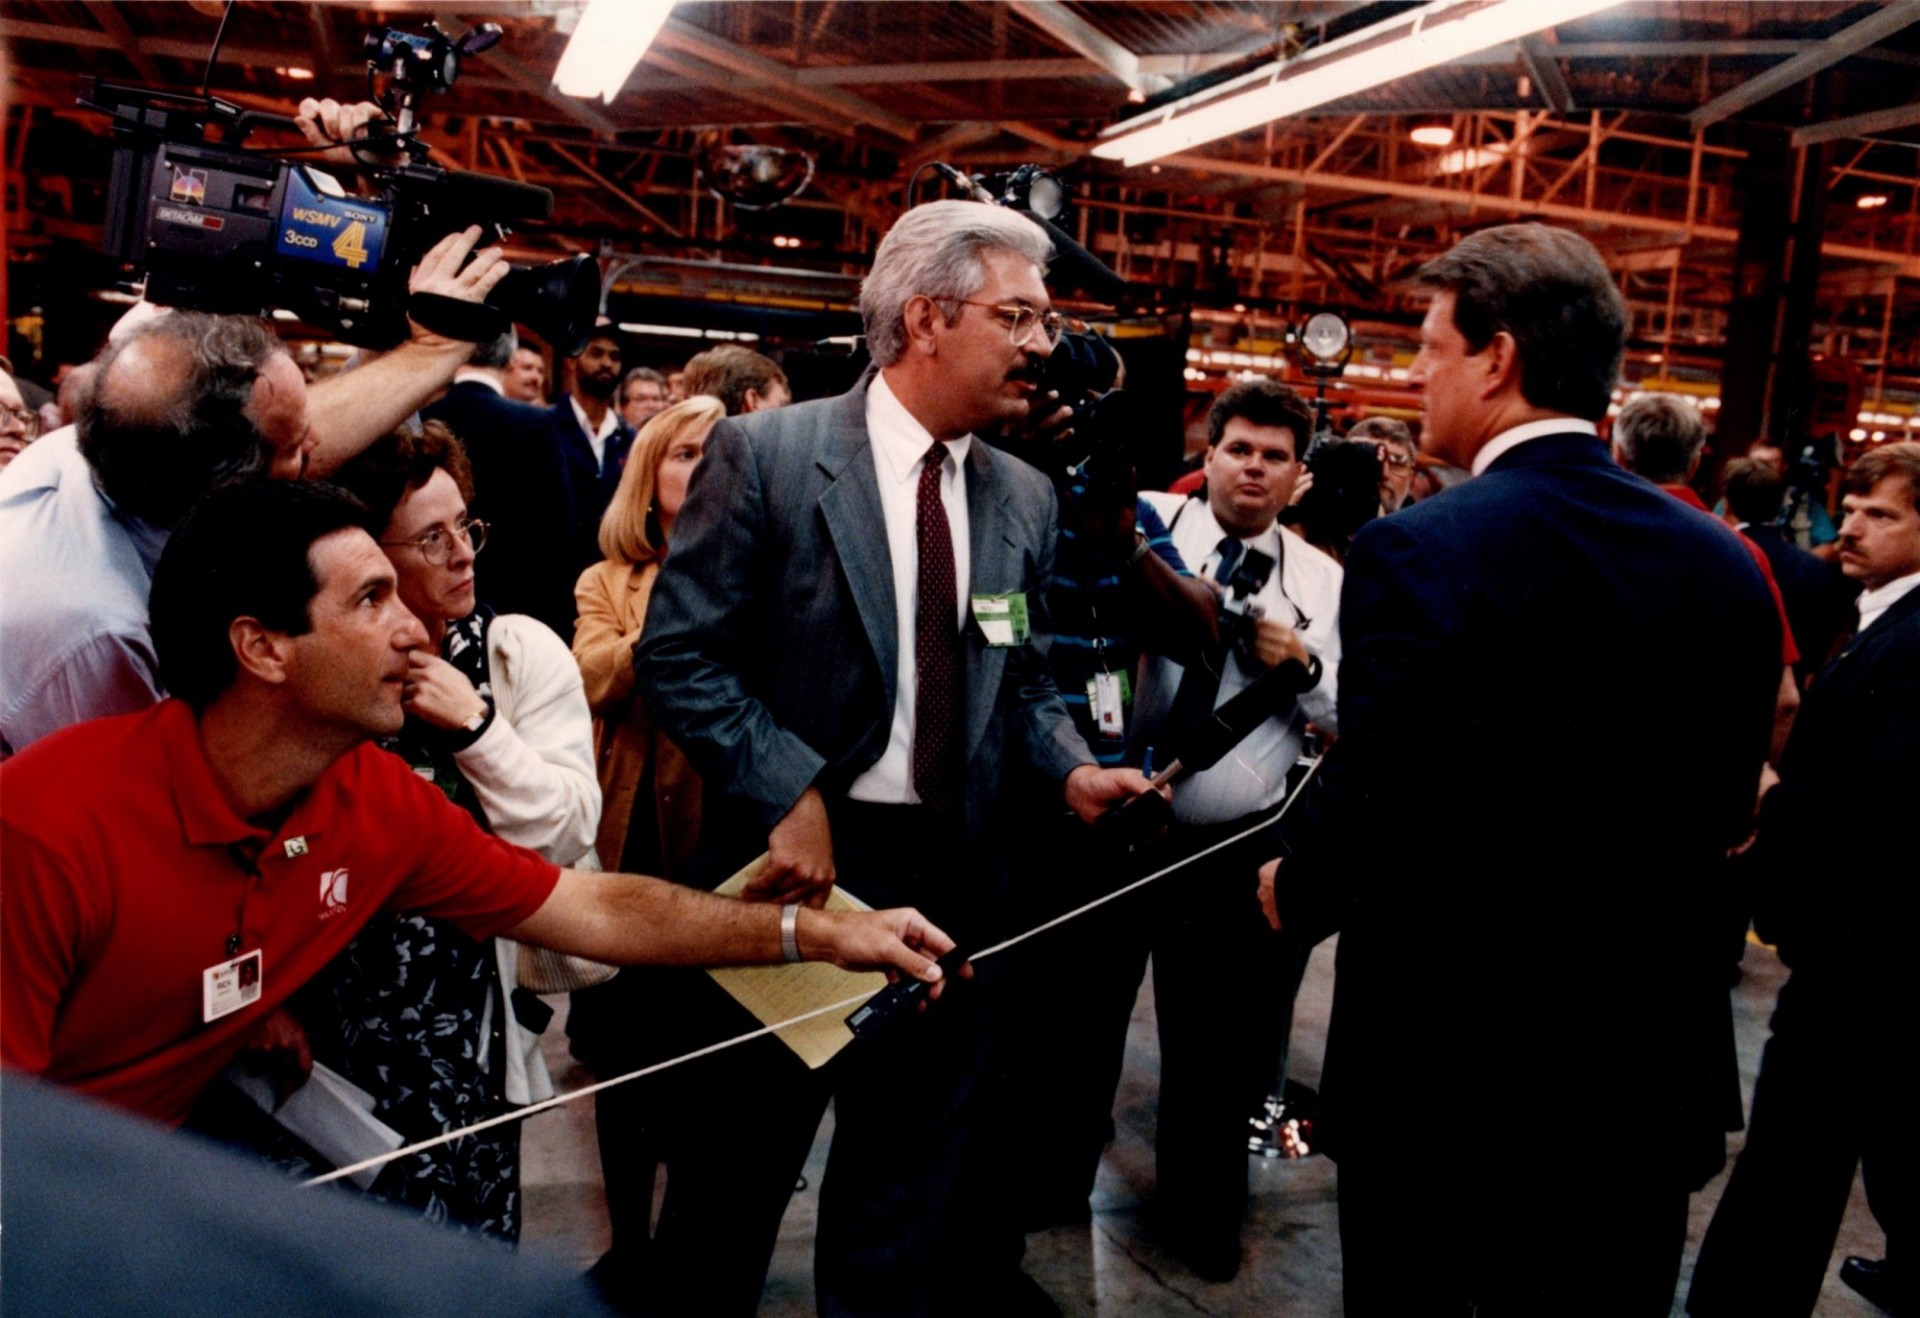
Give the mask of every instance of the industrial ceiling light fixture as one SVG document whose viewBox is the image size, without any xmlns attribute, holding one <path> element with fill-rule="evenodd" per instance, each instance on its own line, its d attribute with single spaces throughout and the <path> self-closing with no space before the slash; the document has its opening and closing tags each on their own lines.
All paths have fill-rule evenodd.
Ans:
<svg viewBox="0 0 1920 1318">
<path fill-rule="evenodd" d="M 758 144 L 730 144 L 716 140 L 702 145 L 696 158 L 702 179 L 709 191 L 748 211 L 778 207 L 802 193 L 814 177 L 814 157 L 798 149 Z"/>
<path fill-rule="evenodd" d="M 1446 148 L 1454 142 L 1455 132 L 1450 124 L 1438 122 L 1428 122 L 1416 125 L 1409 133 L 1409 139 L 1416 144 L 1436 148 Z"/>
<path fill-rule="evenodd" d="M 1614 7 L 1622 0 L 1434 0 L 1420 7 L 1170 103 L 1109 128 L 1092 154 L 1132 167 L 1346 97 L 1506 42 Z"/>
<path fill-rule="evenodd" d="M 641 60 L 673 8 L 673 0 L 590 0 L 578 21 L 553 75 L 553 85 L 564 94 L 584 98 L 598 96 L 606 105 L 612 103 Z"/>
</svg>

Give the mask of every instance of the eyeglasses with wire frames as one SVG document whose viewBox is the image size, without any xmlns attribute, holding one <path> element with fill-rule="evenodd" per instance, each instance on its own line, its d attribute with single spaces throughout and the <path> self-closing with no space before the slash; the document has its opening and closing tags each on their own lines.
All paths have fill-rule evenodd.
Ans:
<svg viewBox="0 0 1920 1318">
<path fill-rule="evenodd" d="M 19 427 L 23 430 L 27 440 L 31 441 L 39 437 L 41 426 L 40 416 L 37 411 L 23 408 L 0 407 L 0 428 Z"/>
<path fill-rule="evenodd" d="M 464 519 L 451 528 L 437 526 L 412 539 L 397 541 L 378 541 L 381 545 L 391 547 L 409 547 L 418 551 L 429 565 L 440 566 L 448 562 L 453 550 L 453 536 L 458 535 L 467 545 L 471 552 L 477 555 L 487 541 L 488 523 L 477 519 Z"/>
<path fill-rule="evenodd" d="M 1050 310 L 1043 312 L 1025 303 L 992 304 L 958 298 L 933 298 L 934 302 L 958 306 L 972 306 L 990 311 L 1008 328 L 1011 346 L 1018 348 L 1028 346 L 1037 331 L 1044 334 L 1049 345 L 1057 344 L 1069 321 L 1059 313 Z"/>
</svg>

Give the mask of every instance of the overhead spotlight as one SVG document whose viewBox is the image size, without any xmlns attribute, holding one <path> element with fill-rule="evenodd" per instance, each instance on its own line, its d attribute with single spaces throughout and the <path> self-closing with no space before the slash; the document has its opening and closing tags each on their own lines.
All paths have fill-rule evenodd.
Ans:
<svg viewBox="0 0 1920 1318">
<path fill-rule="evenodd" d="M 1025 164 L 991 184 L 1000 203 L 1014 209 L 1027 211 L 1047 221 L 1057 223 L 1067 208 L 1069 193 L 1067 186 L 1058 175 L 1038 164 Z"/>
<path fill-rule="evenodd" d="M 1862 210 L 1875 209 L 1887 205 L 1890 199 L 1887 194 L 1866 194 L 1857 198 L 1856 206 Z"/>
<path fill-rule="evenodd" d="M 815 166 L 813 158 L 805 152 L 789 148 L 755 144 L 737 145 L 715 142 L 701 149 L 698 159 L 703 182 L 711 192 L 746 210 L 769 209 L 783 204 L 802 193 L 812 180 Z"/>
<path fill-rule="evenodd" d="M 297 66 L 277 66 L 274 71 L 278 75 L 290 80 L 299 81 L 311 80 L 315 76 L 313 71 L 309 68 Z"/>
<path fill-rule="evenodd" d="M 1455 137 L 1454 129 L 1449 124 L 1429 123 L 1414 127 L 1409 134 L 1410 140 L 1419 145 L 1438 148 L 1443 148 L 1451 145 Z"/>
<path fill-rule="evenodd" d="M 1297 334 L 1297 342 L 1314 361 L 1304 364 L 1309 373 L 1338 375 L 1351 357 L 1354 345 L 1348 321 L 1336 313 L 1323 311 L 1310 316 Z"/>
</svg>

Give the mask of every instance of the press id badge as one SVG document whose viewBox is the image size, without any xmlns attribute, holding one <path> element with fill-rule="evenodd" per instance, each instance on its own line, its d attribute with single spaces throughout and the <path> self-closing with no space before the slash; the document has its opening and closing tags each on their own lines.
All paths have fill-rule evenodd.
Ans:
<svg viewBox="0 0 1920 1318">
<path fill-rule="evenodd" d="M 207 968 L 203 973 L 203 1022 L 211 1022 L 243 1008 L 259 1000 L 262 994 L 262 951 L 257 949 Z"/>
<path fill-rule="evenodd" d="M 1104 739 L 1119 740 L 1125 737 L 1124 709 L 1129 697 L 1129 684 L 1126 674 L 1102 671 L 1086 682 L 1087 695 L 1095 726 Z"/>
<path fill-rule="evenodd" d="M 976 594 L 971 597 L 974 616 L 989 646 L 1003 648 L 1025 644 L 1031 636 L 1027 598 L 1023 591 L 1005 594 Z"/>
</svg>

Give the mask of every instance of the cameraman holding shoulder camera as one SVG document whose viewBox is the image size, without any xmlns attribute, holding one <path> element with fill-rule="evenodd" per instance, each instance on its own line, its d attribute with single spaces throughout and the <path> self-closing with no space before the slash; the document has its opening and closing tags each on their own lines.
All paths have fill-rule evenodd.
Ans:
<svg viewBox="0 0 1920 1318">
<path fill-rule="evenodd" d="M 1300 457 L 1313 430 L 1312 412 L 1294 391 L 1269 379 L 1237 383 L 1218 398 L 1210 415 L 1204 496 L 1144 495 L 1166 518 L 1176 550 L 1221 592 L 1221 644 L 1184 667 L 1161 657 L 1145 665 L 1134 741 L 1167 750 L 1264 674 L 1294 660 L 1305 669 L 1297 699 L 1277 693 L 1273 713 L 1214 766 L 1177 781 L 1172 798 L 1174 825 L 1164 840 L 1160 865 L 1203 851 L 1274 811 L 1284 800 L 1307 722 L 1335 731 L 1342 570 L 1337 563 L 1277 522 L 1304 470 Z M 1274 984 L 1283 973 L 1299 974 L 1305 949 L 1292 957 L 1261 920 L 1250 879 L 1254 867 L 1275 849 L 1270 829 L 1187 868 L 1176 882 L 1148 893 L 1159 904 L 1151 948 L 1162 1057 L 1157 1156 L 1157 1203 L 1172 1246 L 1197 1275 L 1212 1282 L 1230 1279 L 1240 1267 L 1239 1235 L 1247 1191 L 1246 1123 L 1272 1079 L 1272 1049 L 1249 1038 L 1239 1017 L 1219 1009 L 1224 1001 L 1291 1000 L 1294 984 Z"/>
<path fill-rule="evenodd" d="M 290 479 L 325 475 L 392 430 L 448 383 L 472 346 L 413 326 L 410 340 L 348 372 L 310 387 L 281 343 L 258 319 L 140 306 L 116 328 L 81 401 L 76 427 L 54 432 L 10 465 L 0 486 L 0 558 L 9 564 L 12 587 L 0 597 L 0 627 L 9 637 L 7 660 L 0 668 L 0 759 L 71 723 L 146 708 L 162 696 L 148 623 L 147 600 L 154 566 L 172 528 L 201 497 L 220 485 L 261 475 Z M 479 302 L 508 271 L 502 252 L 492 247 L 467 260 L 481 233 L 474 228 L 446 236 L 426 253 L 408 281 L 411 291 Z M 303 101 L 300 125 L 314 144 L 339 143 L 359 133 L 378 108 Z"/>
</svg>

